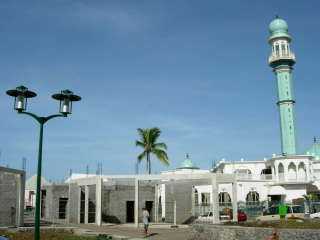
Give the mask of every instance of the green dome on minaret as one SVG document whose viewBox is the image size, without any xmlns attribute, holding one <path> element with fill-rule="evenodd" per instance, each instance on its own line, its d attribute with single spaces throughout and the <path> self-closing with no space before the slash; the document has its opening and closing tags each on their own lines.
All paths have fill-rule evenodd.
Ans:
<svg viewBox="0 0 320 240">
<path fill-rule="evenodd" d="M 269 41 L 274 38 L 280 37 L 284 37 L 290 40 L 292 39 L 288 33 L 288 25 L 285 20 L 282 19 L 277 16 L 276 17 L 269 25 L 269 30 L 270 34 Z"/>
</svg>

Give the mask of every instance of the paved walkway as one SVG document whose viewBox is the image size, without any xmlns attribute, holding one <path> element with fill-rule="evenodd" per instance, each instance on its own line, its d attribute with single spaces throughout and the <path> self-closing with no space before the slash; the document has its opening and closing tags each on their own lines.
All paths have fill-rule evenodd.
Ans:
<svg viewBox="0 0 320 240">
<path fill-rule="evenodd" d="M 89 224 L 85 225 L 81 224 L 82 225 L 76 225 L 77 227 L 90 234 L 91 230 L 93 235 L 96 232 L 110 235 L 114 235 L 140 239 L 142 238 L 156 240 L 187 240 L 190 233 L 190 228 L 186 226 L 181 226 L 177 228 L 172 228 L 168 225 L 154 225 L 150 227 L 149 232 L 149 237 L 145 238 L 143 227 L 141 226 L 137 229 L 132 225 L 102 225 L 101 227 L 94 225 Z M 90 230 L 88 231 L 85 230 Z"/>
</svg>

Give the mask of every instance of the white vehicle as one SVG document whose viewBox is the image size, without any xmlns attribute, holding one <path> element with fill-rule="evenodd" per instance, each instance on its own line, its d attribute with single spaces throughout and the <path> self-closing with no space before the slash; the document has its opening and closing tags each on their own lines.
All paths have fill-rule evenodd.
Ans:
<svg viewBox="0 0 320 240">
<path fill-rule="evenodd" d="M 199 216 L 196 220 L 196 222 L 207 223 L 212 223 L 213 221 L 213 215 L 211 211 Z M 231 216 L 227 214 L 222 211 L 220 211 L 219 216 L 220 221 L 230 221 L 232 217 L 232 214 Z M 247 218 L 246 214 L 242 211 L 239 210 L 238 213 L 238 221 L 246 221 L 247 219 Z"/>
<path fill-rule="evenodd" d="M 320 218 L 320 212 L 315 212 L 317 213 L 310 214 L 310 218 L 316 219 L 314 218 Z"/>
<path fill-rule="evenodd" d="M 262 216 L 257 217 L 256 220 L 261 221 L 267 221 L 280 220 L 279 209 L 278 205 L 274 207 L 271 207 L 264 211 Z M 305 216 L 304 210 L 303 206 L 297 205 L 287 205 L 287 213 L 285 218 L 294 217 L 300 218 L 304 218 Z"/>
<path fill-rule="evenodd" d="M 196 220 L 196 222 L 207 223 L 213 222 L 213 215 L 211 211 L 209 212 L 208 212 L 204 214 L 199 216 Z"/>
</svg>

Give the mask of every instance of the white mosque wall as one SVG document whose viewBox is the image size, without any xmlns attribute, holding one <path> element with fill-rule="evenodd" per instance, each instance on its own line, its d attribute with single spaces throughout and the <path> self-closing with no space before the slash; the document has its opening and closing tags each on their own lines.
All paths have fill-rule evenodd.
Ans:
<svg viewBox="0 0 320 240">
<path fill-rule="evenodd" d="M 285 193 L 285 201 L 288 202 L 292 202 L 292 200 L 300 198 L 303 198 L 303 195 L 306 195 L 306 186 L 299 184 L 292 184 L 294 185 L 290 185 L 284 186 L 285 190 L 284 195 Z"/>
</svg>

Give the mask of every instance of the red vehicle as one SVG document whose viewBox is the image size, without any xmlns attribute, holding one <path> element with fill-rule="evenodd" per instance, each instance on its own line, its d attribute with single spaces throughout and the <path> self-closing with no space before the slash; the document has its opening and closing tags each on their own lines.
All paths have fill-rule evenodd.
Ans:
<svg viewBox="0 0 320 240">
<path fill-rule="evenodd" d="M 241 210 L 238 210 L 238 222 L 242 222 L 247 221 L 247 217 L 246 213 Z"/>
</svg>

